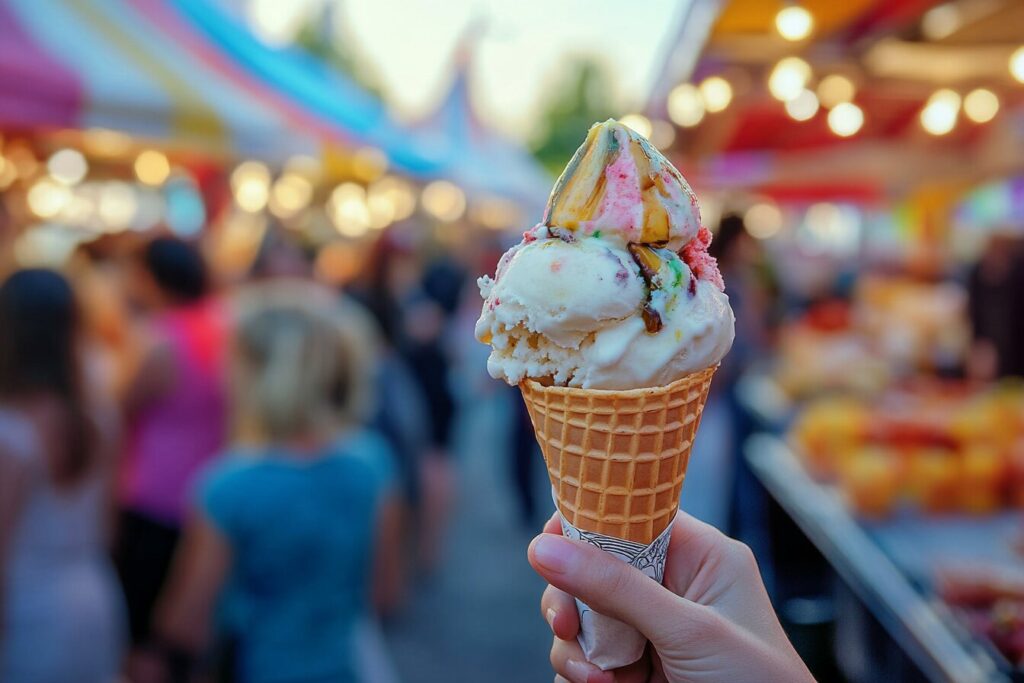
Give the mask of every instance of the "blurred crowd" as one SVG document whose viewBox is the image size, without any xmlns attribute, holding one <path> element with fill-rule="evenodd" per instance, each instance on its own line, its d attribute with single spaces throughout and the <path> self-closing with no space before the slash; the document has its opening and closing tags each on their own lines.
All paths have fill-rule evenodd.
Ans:
<svg viewBox="0 0 1024 683">
<path fill-rule="evenodd" d="M 326 284 L 314 263 L 315 254 L 282 227 L 270 225 L 242 276 L 211 269 L 207 243 L 126 232 L 80 246 L 62 271 L 22 269 L 6 274 L 0 289 L 0 680 L 19 683 L 128 680 L 133 682 L 322 680 L 386 683 L 397 680 L 381 636 L 381 621 L 400 610 L 420 580 L 439 565 L 456 488 L 455 429 L 457 415 L 486 394 L 504 396 L 507 443 L 494 444 L 523 529 L 537 531 L 551 505 L 537 496 L 542 464 L 525 409 L 515 390 L 485 376 L 486 348 L 472 337 L 480 303 L 474 276 L 492 271 L 503 248 L 493 232 L 442 244 L 425 238 L 424 225 L 394 226 L 359 256 L 360 268 L 342 284 Z M 737 320 L 736 344 L 715 378 L 683 496 L 683 509 L 750 543 L 762 558 L 771 556 L 768 502 L 740 455 L 744 438 L 756 429 L 738 393 L 745 371 L 768 359 L 782 320 L 842 295 L 840 271 L 825 294 L 798 299 L 771 268 L 772 260 L 737 215 L 726 215 L 717 228 L 711 252 L 719 261 Z M 973 342 L 962 372 L 985 378 L 1020 373 L 1022 253 L 1018 241 L 996 237 L 966 280 Z"/>
<path fill-rule="evenodd" d="M 228 281 L 209 268 L 203 245 L 168 236 L 114 235 L 80 247 L 62 272 L 26 268 L 8 274 L 0 286 L 0 668 L 0 680 L 22 683 L 127 679 L 141 683 L 172 681 L 395 681 L 378 625 L 403 605 L 412 583 L 436 569 L 454 494 L 453 423 L 463 384 L 452 358 L 481 353 L 467 350 L 479 304 L 471 274 L 493 270 L 499 252 L 485 245 L 441 250 L 416 242 L 417 229 L 389 231 L 365 257 L 364 269 L 343 288 L 317 282 L 309 251 L 282 228 L 270 226 L 245 276 Z M 537 464 L 531 432 L 524 422 L 510 476 L 518 477 L 524 524 L 538 526 L 530 479 Z"/>
</svg>

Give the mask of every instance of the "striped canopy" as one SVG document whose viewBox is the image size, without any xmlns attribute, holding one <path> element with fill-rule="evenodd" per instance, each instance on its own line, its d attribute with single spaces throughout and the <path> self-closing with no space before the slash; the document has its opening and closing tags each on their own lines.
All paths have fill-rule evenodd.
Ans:
<svg viewBox="0 0 1024 683">
<path fill-rule="evenodd" d="M 455 77 L 450 89 L 438 108 L 416 126 L 418 132 L 423 134 L 434 153 L 447 161 L 451 169 L 451 178 L 471 192 L 504 196 L 518 201 L 539 215 L 553 180 L 527 150 L 488 127 L 475 115 L 470 96 L 468 50 L 463 46 L 456 60 Z"/>
<path fill-rule="evenodd" d="M 401 127 L 390 118 L 381 103 L 348 79 L 302 52 L 269 48 L 212 3 L 199 0 L 0 0 L 0 128 L 107 128 L 220 153 L 279 161 L 297 153 L 315 153 L 328 144 L 371 145 L 385 152 L 392 167 L 415 177 L 449 176 L 451 159 L 444 159 L 415 132 Z"/>
</svg>

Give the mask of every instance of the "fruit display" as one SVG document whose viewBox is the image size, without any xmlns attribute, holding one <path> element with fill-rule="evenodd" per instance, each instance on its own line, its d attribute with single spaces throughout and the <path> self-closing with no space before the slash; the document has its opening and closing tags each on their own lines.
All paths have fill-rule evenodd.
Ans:
<svg viewBox="0 0 1024 683">
<path fill-rule="evenodd" d="M 851 508 L 861 516 L 879 518 L 907 508 L 928 514 L 956 512 L 981 515 L 1012 507 L 1024 507 L 1024 385 L 1006 384 L 986 388 L 960 383 L 929 381 L 889 390 L 871 398 L 845 396 L 822 398 L 809 402 L 795 420 L 789 432 L 790 439 L 810 474 L 817 480 L 836 485 Z"/>
</svg>

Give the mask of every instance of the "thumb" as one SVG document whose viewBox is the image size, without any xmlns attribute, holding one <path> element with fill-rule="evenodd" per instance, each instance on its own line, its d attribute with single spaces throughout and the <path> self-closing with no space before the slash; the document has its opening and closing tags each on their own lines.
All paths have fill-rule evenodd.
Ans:
<svg viewBox="0 0 1024 683">
<path fill-rule="evenodd" d="M 655 644 L 676 642 L 692 630 L 705 633 L 718 626 L 716 615 L 706 608 L 676 595 L 632 566 L 592 545 L 553 534 L 543 533 L 535 538 L 528 549 L 528 557 L 535 570 L 553 586 L 579 598 L 595 611 L 632 625 Z"/>
</svg>

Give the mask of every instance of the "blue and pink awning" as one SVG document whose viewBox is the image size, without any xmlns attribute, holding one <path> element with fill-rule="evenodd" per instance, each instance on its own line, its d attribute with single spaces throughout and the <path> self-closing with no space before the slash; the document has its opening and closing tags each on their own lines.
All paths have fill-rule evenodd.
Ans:
<svg viewBox="0 0 1024 683">
<path fill-rule="evenodd" d="M 343 76 L 300 51 L 272 49 L 257 40 L 247 29 L 204 0 L 0 0 L 0 127 L 30 129 L 105 128 L 225 154 L 279 161 L 297 153 L 316 154 L 324 145 L 374 146 L 385 152 L 393 168 L 416 177 L 448 176 L 450 159 L 441 158 L 414 132 L 397 125 L 388 115 L 381 103 Z"/>
</svg>

